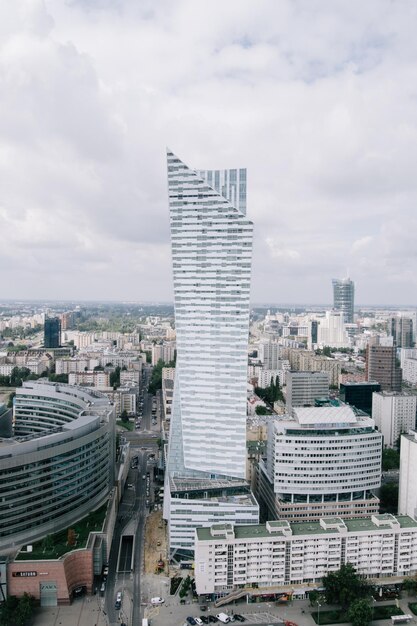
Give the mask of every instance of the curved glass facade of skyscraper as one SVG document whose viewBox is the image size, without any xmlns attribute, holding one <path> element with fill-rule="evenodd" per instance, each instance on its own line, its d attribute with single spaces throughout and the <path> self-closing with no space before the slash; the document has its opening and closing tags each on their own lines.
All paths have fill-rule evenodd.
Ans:
<svg viewBox="0 0 417 626">
<path fill-rule="evenodd" d="M 17 389 L 15 404 L 15 437 L 8 439 L 0 439 L 0 550 L 24 544 L 65 528 L 105 502 L 113 485 L 115 444 L 114 425 L 114 410 L 106 398 L 95 392 L 71 386 L 36 381 L 24 383 L 22 388 Z"/>
</svg>

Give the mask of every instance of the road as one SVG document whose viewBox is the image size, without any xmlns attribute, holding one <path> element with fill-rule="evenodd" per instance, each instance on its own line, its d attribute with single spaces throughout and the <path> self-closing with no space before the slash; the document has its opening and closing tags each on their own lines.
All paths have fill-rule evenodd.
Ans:
<svg viewBox="0 0 417 626">
<path fill-rule="evenodd" d="M 147 393 L 147 386 L 150 379 L 151 369 L 146 367 L 143 388 L 143 403 L 141 427 L 137 431 L 124 433 L 124 437 L 131 442 L 132 456 L 138 456 L 138 466 L 136 470 L 130 469 L 127 484 L 134 484 L 135 490 L 126 488 L 119 509 L 111 550 L 109 562 L 109 574 L 106 587 L 105 608 L 110 626 L 119 625 L 122 618 L 129 626 L 133 624 L 139 624 L 143 613 L 141 606 L 141 575 L 143 560 L 143 552 L 145 525 L 146 519 L 149 509 L 147 503 L 147 473 L 152 477 L 152 471 L 148 471 L 148 452 L 153 451 L 157 448 L 160 429 L 160 394 L 157 400 L 157 424 L 152 424 L 152 396 Z M 123 602 L 121 611 L 115 609 L 115 598 L 118 591 L 123 591 Z M 149 484 L 149 493 L 152 493 L 152 484 Z M 131 568 L 133 552 L 133 571 Z M 153 466 L 151 462 L 149 469 Z"/>
</svg>

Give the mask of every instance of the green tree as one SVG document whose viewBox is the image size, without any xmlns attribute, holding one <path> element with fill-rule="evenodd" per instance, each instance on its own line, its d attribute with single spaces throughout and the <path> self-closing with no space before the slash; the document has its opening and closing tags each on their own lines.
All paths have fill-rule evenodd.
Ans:
<svg viewBox="0 0 417 626">
<path fill-rule="evenodd" d="M 124 422 L 128 422 L 129 420 L 128 414 L 126 410 L 123 410 L 120 416 L 120 419 Z"/>
<path fill-rule="evenodd" d="M 415 594 L 417 591 L 417 579 L 415 578 L 408 577 L 403 580 L 402 586 L 404 590 L 405 590 L 411 595 Z"/>
<path fill-rule="evenodd" d="M 399 452 L 395 449 L 389 448 L 385 448 L 382 452 L 382 471 L 387 471 L 399 468 L 400 460 L 400 456 Z"/>
<path fill-rule="evenodd" d="M 62 383 L 68 383 L 68 374 L 51 374 L 53 373 L 49 374 L 49 381 L 53 382 Z"/>
<path fill-rule="evenodd" d="M 16 610 L 15 619 L 17 626 L 24 626 L 27 622 L 32 616 L 34 608 L 35 602 L 34 597 L 25 592 L 23 596 L 19 599 L 17 608 Z"/>
<path fill-rule="evenodd" d="M 120 386 L 120 373 L 121 369 L 118 365 L 112 373 L 111 371 L 110 378 L 110 385 L 114 388 L 116 388 Z"/>
<path fill-rule="evenodd" d="M 326 602 L 329 604 L 339 604 L 345 609 L 353 602 L 358 599 L 366 597 L 370 593 L 369 588 L 363 577 L 359 575 L 352 564 L 348 563 L 343 565 L 338 571 L 328 573 L 323 579 L 323 586 L 325 590 Z"/>
<path fill-rule="evenodd" d="M 18 367 L 14 367 L 10 376 L 10 382 L 11 386 L 18 387 L 22 386 L 23 381 L 27 380 L 31 373 L 29 369 L 25 367 L 20 368 Z"/>
<path fill-rule="evenodd" d="M 370 604 L 368 599 L 364 598 L 353 601 L 349 608 L 348 613 L 348 617 L 353 626 L 367 626 L 371 622 L 372 618 L 372 607 Z"/>
<path fill-rule="evenodd" d="M 398 505 L 398 492 L 399 488 L 398 483 L 392 481 L 382 484 L 379 495 L 380 497 L 380 506 L 381 512 L 394 513 L 394 515 L 397 511 Z"/>
<path fill-rule="evenodd" d="M 270 415 L 271 413 L 271 411 L 266 407 L 262 405 L 258 405 L 255 410 L 256 415 Z"/>
</svg>

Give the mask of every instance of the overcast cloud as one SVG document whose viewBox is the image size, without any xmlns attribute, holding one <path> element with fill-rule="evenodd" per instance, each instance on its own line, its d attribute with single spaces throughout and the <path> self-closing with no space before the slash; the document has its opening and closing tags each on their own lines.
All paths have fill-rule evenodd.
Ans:
<svg viewBox="0 0 417 626">
<path fill-rule="evenodd" d="M 413 0 L 70 0 L 20 0 L 0 3 L 0 298 L 171 300 L 172 296 L 166 180 L 165 145 L 194 168 L 248 167 L 248 213 L 255 225 L 252 301 L 257 302 L 331 302 L 331 277 L 343 277 L 348 270 L 357 285 L 357 303 L 417 304 L 417 37 L 417 3 Z"/>
</svg>

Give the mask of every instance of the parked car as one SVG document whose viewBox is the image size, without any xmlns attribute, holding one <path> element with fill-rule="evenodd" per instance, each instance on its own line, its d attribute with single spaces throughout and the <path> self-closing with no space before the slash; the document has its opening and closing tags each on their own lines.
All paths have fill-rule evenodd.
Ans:
<svg viewBox="0 0 417 626">
<path fill-rule="evenodd" d="M 121 592 L 117 592 L 115 604 L 115 609 L 118 610 L 121 608 L 122 600 L 122 594 Z"/>
<path fill-rule="evenodd" d="M 192 617 L 190 616 L 186 618 L 186 620 L 190 626 L 195 626 L 196 624 L 196 620 Z"/>
<path fill-rule="evenodd" d="M 165 600 L 163 598 L 159 597 L 153 597 L 155 598 L 151 598 L 151 604 L 154 605 L 158 605 L 163 604 Z"/>
</svg>

